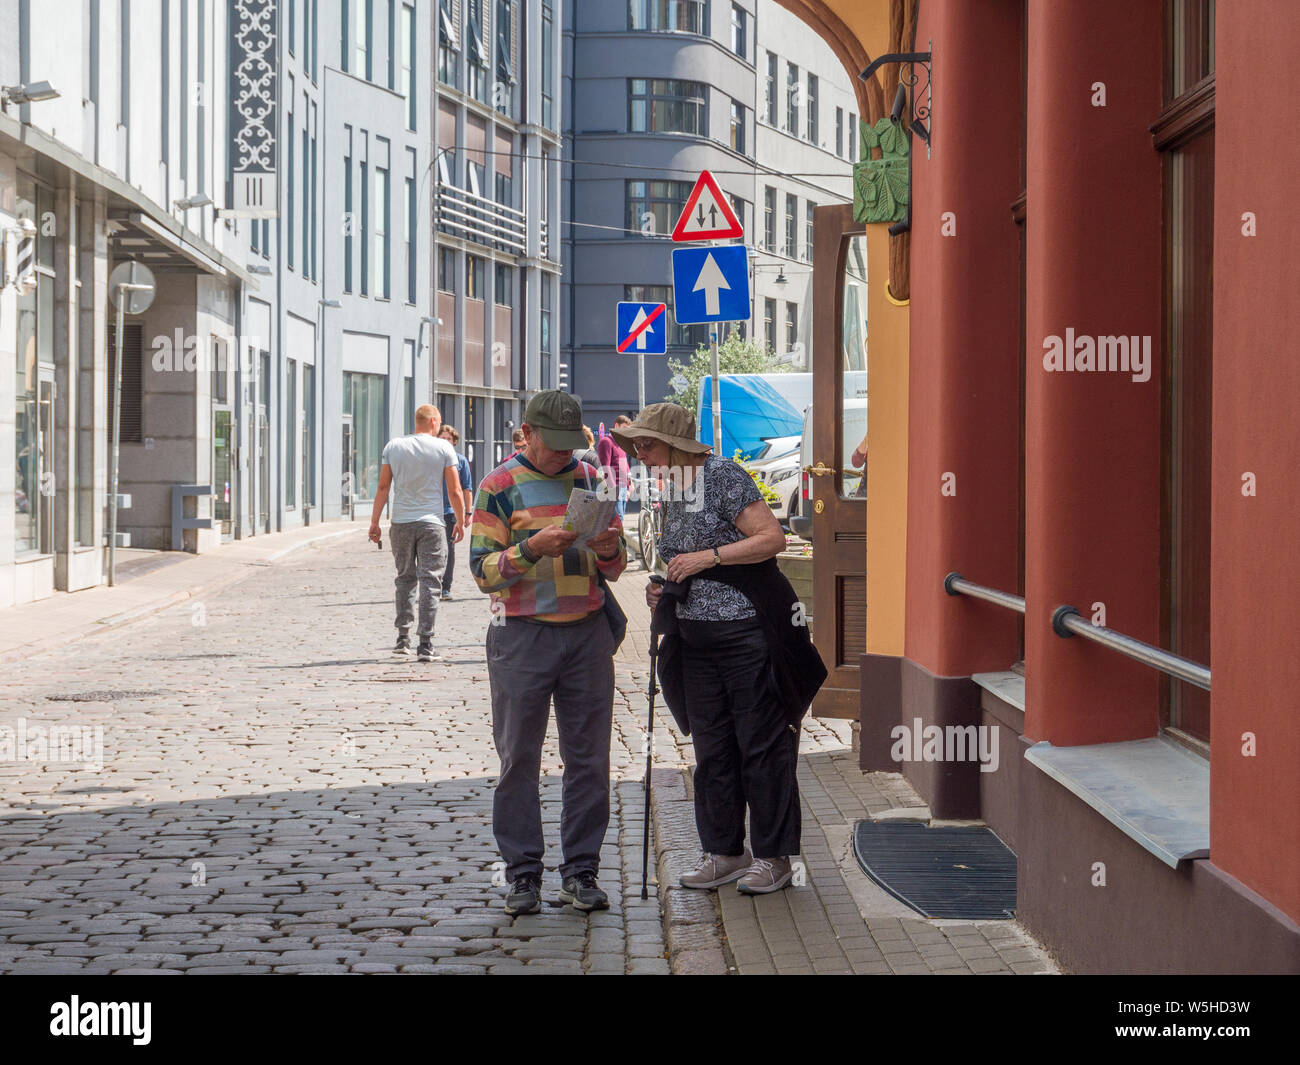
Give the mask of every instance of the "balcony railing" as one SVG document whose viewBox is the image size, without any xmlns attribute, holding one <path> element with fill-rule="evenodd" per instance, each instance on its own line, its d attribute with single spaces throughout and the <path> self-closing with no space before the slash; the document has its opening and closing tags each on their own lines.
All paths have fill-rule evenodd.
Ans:
<svg viewBox="0 0 1300 1065">
<path fill-rule="evenodd" d="M 437 188 L 437 225 L 445 231 L 472 241 L 509 250 L 521 255 L 526 253 L 526 221 L 523 212 L 457 186 L 439 182 Z"/>
</svg>

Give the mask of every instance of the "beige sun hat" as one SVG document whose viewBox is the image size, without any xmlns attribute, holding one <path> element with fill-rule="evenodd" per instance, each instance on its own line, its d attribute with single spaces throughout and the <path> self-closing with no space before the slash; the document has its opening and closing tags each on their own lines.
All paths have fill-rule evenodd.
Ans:
<svg viewBox="0 0 1300 1065">
<path fill-rule="evenodd" d="M 611 434 L 620 447 L 630 453 L 635 453 L 634 440 L 639 437 L 647 437 L 663 441 L 683 451 L 694 454 L 702 454 L 710 451 L 711 447 L 695 439 L 696 421 L 690 411 L 676 403 L 663 402 L 646 406 L 631 424 L 611 430 Z"/>
</svg>

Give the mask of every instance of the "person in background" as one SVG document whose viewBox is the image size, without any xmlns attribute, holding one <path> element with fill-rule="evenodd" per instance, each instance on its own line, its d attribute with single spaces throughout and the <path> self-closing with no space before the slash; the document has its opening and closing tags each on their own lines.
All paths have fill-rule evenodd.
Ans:
<svg viewBox="0 0 1300 1065">
<path fill-rule="evenodd" d="M 526 444 L 526 439 L 522 428 L 515 428 L 512 434 L 512 445 L 516 454 L 523 452 Z"/>
<path fill-rule="evenodd" d="M 459 482 L 463 497 L 465 515 L 472 514 L 473 504 L 473 483 L 468 460 L 464 455 L 457 453 Z M 441 599 L 446 602 L 453 598 L 451 592 L 455 561 L 455 547 L 448 547 L 447 560 L 442 582 Z M 444 519 L 449 537 L 456 531 L 457 523 L 450 496 L 444 500 Z M 459 442 L 461 434 L 450 424 L 442 426 L 438 436 L 449 443 L 455 449 Z"/>
<path fill-rule="evenodd" d="M 583 425 L 582 432 L 586 438 L 587 446 L 585 450 L 581 449 L 575 451 L 575 457 L 593 467 L 599 468 L 600 462 L 596 448 L 594 434 L 590 427 Z"/>
<path fill-rule="evenodd" d="M 418 633 L 418 660 L 431 662 L 435 657 L 432 641 L 442 577 L 449 548 L 444 518 L 444 497 L 451 500 L 456 526 L 450 542 L 460 541 L 465 523 L 464 501 L 459 482 L 457 456 L 451 445 L 437 436 L 442 416 L 436 407 L 426 403 L 415 410 L 415 433 L 390 440 L 382 452 L 382 465 L 373 504 L 369 538 L 374 543 L 383 543 L 379 520 L 392 492 L 389 536 L 396 569 L 395 590 L 397 640 L 394 654 L 410 654 L 409 628 L 415 619 L 413 602 L 418 584 L 419 594 Z"/>
<path fill-rule="evenodd" d="M 625 517 L 626 504 L 630 479 L 630 468 L 627 453 L 621 448 L 613 435 L 606 435 L 597 443 L 597 453 L 600 466 L 606 478 L 612 479 L 617 488 L 618 495 L 617 508 L 620 518 Z M 615 420 L 613 429 L 617 431 L 631 424 L 632 419 L 627 414 L 620 414 Z"/>
</svg>

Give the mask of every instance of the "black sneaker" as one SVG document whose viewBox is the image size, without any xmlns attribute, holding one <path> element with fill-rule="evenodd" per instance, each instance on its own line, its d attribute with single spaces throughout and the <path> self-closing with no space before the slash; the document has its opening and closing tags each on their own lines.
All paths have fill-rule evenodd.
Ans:
<svg viewBox="0 0 1300 1065">
<path fill-rule="evenodd" d="M 399 634 L 395 645 L 392 652 L 397 655 L 410 655 L 410 637 L 406 634 Z"/>
<path fill-rule="evenodd" d="M 505 901 L 505 912 L 510 915 L 530 914 L 539 912 L 541 908 L 541 877 L 535 874 L 524 874 L 515 879 Z"/>
<path fill-rule="evenodd" d="M 597 886 L 595 874 L 590 871 L 584 871 L 563 879 L 559 896 L 563 901 L 571 904 L 576 909 L 586 912 L 598 909 L 609 909 L 609 901 L 607 895 Z"/>
<path fill-rule="evenodd" d="M 420 640 L 417 651 L 419 661 L 426 662 L 440 660 L 442 656 L 436 653 L 432 647 L 431 638 L 423 636 Z"/>
</svg>

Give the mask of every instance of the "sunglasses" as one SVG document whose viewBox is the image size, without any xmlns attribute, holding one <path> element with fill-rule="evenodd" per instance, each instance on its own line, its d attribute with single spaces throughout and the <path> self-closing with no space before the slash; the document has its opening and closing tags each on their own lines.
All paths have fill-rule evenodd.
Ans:
<svg viewBox="0 0 1300 1065">
<path fill-rule="evenodd" d="M 643 437 L 638 437 L 633 440 L 633 444 L 634 450 L 638 453 L 649 450 L 660 442 L 653 438 Z"/>
</svg>

